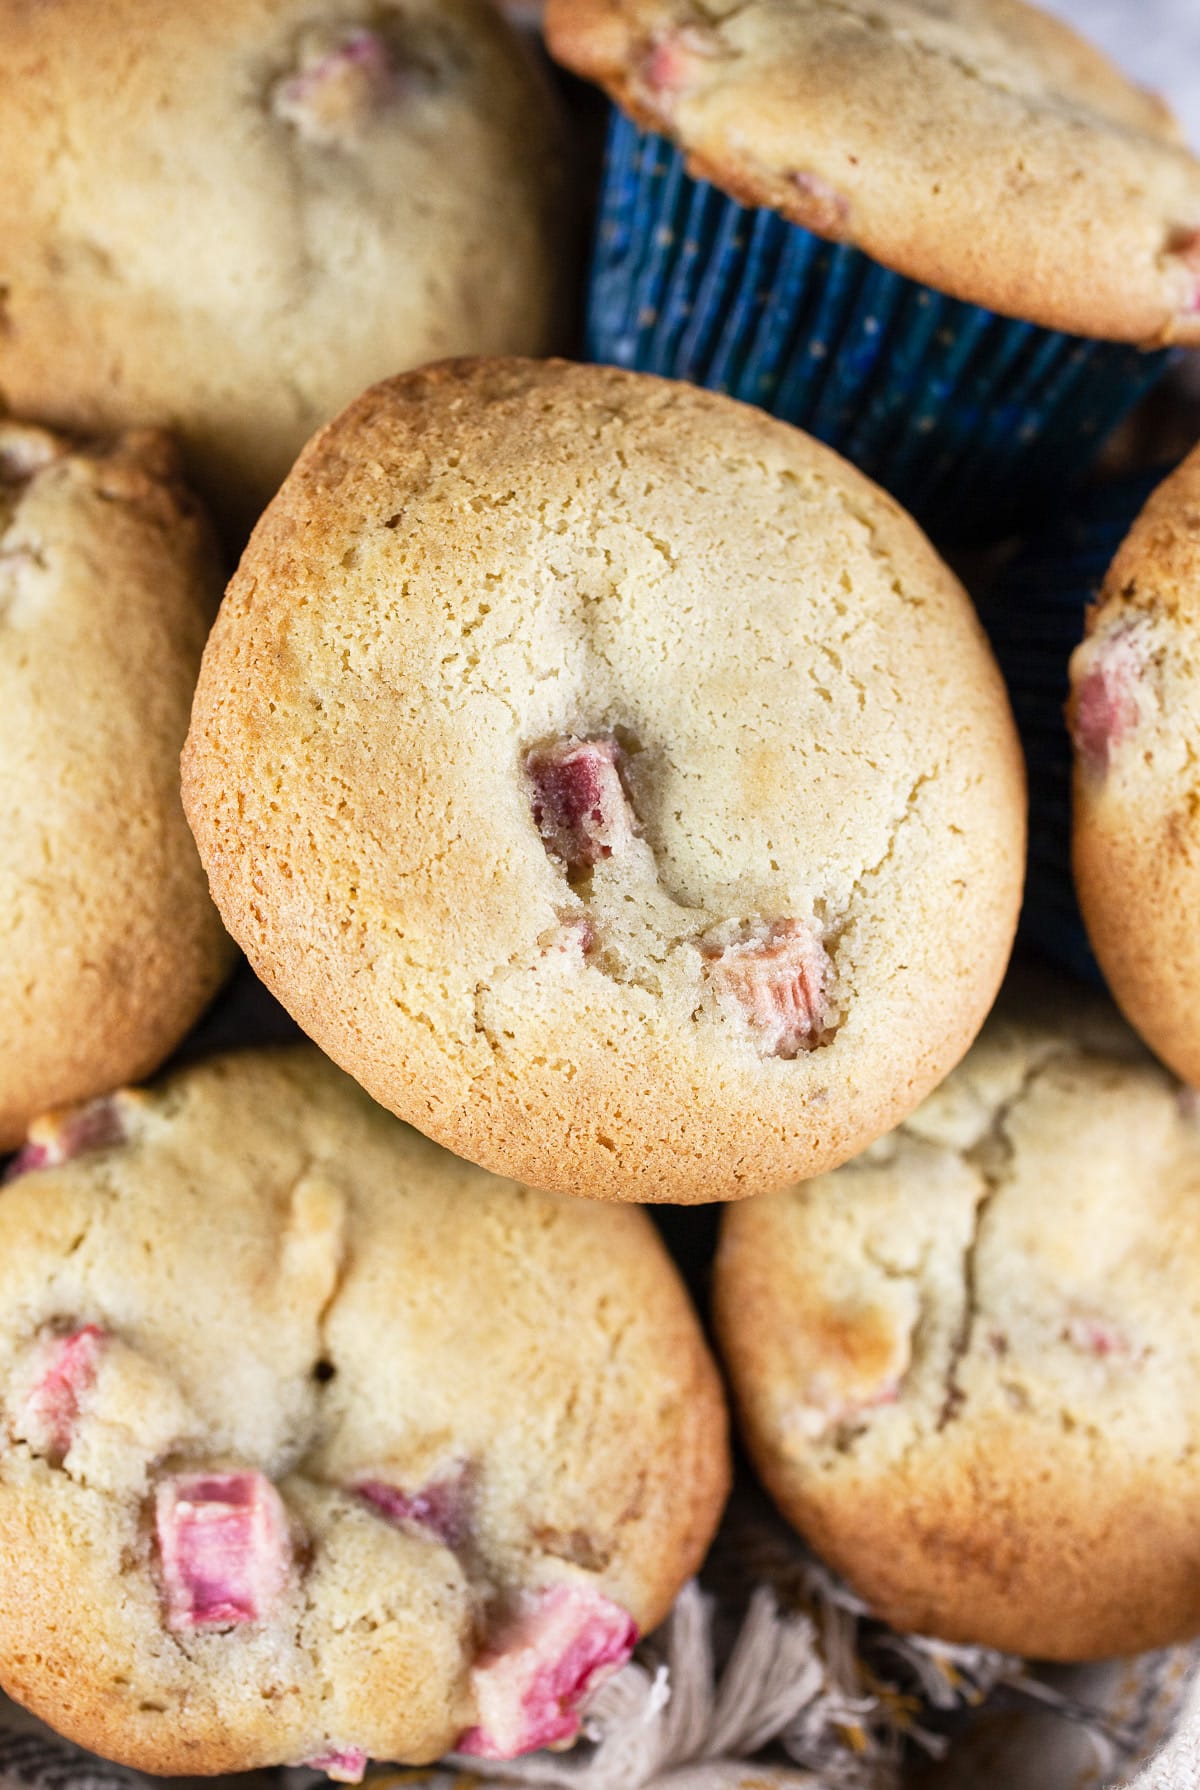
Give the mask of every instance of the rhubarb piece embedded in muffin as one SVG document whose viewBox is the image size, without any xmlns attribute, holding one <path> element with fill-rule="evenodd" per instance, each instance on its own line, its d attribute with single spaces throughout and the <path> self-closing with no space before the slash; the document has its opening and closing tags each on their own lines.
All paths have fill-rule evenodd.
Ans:
<svg viewBox="0 0 1200 1790">
<path fill-rule="evenodd" d="M 596 923 L 590 915 L 560 915 L 556 926 L 540 937 L 538 942 L 544 951 L 562 953 L 574 959 L 586 960 L 595 949 L 599 940 L 599 934 Z"/>
<path fill-rule="evenodd" d="M 67 1335 L 45 1337 L 41 1343 L 35 1379 L 21 1403 L 18 1419 L 19 1430 L 37 1451 L 60 1463 L 70 1449 L 82 1408 L 95 1383 L 99 1361 L 108 1337 L 97 1324 L 87 1324 Z"/>
<path fill-rule="evenodd" d="M 1074 687 L 1070 708 L 1072 737 L 1084 768 L 1093 776 L 1101 776 L 1110 768 L 1114 753 L 1139 723 L 1138 687 L 1145 669 L 1145 654 L 1142 642 L 1132 626 L 1125 622 L 1104 636 L 1094 636 L 1078 648 L 1072 668 Z"/>
<path fill-rule="evenodd" d="M 292 1562 L 287 1513 L 275 1486 L 258 1471 L 179 1475 L 159 1485 L 156 1502 L 156 1528 L 167 1607 L 167 1626 L 175 1631 L 259 1622 L 269 1615 L 285 1585 Z"/>
<path fill-rule="evenodd" d="M 620 773 L 621 749 L 614 738 L 582 740 L 573 736 L 534 748 L 526 755 L 526 769 L 532 784 L 532 814 L 547 849 L 565 863 L 569 870 L 585 870 L 620 851 L 634 835 L 633 818 Z"/>
<path fill-rule="evenodd" d="M 1183 320 L 1190 321 L 1200 314 L 1200 229 L 1179 232 L 1168 248 L 1169 265 L 1174 270 L 1179 314 Z"/>
<path fill-rule="evenodd" d="M 896 1373 L 883 1379 L 873 1388 L 845 1393 L 830 1380 L 816 1374 L 808 1385 L 806 1402 L 792 1409 L 785 1420 L 785 1428 L 810 1441 L 815 1441 L 846 1425 L 867 1418 L 873 1411 L 895 1403 L 899 1398 L 903 1371 L 901 1367 Z"/>
<path fill-rule="evenodd" d="M 762 1055 L 791 1059 L 826 1042 L 837 1024 L 830 996 L 834 970 L 829 954 L 811 926 L 792 919 L 771 923 L 755 920 L 727 939 L 724 928 L 710 934 L 700 944 L 707 960 L 706 973 L 723 1011 L 750 1030 Z"/>
<path fill-rule="evenodd" d="M 791 174 L 790 181 L 798 198 L 787 208 L 794 221 L 802 222 L 803 226 L 833 240 L 839 240 L 847 234 L 850 211 L 849 200 L 831 182 L 810 171 L 800 170 Z"/>
<path fill-rule="evenodd" d="M 582 1587 L 564 1585 L 551 1590 L 525 1611 L 476 1662 L 472 1675 L 479 1722 L 460 1739 L 458 1751 L 478 1757 L 504 1759 L 574 1740 L 581 1727 L 580 1708 L 591 1692 L 629 1660 L 638 1636 L 633 1619 L 613 1601 Z"/>
<path fill-rule="evenodd" d="M 451 1547 L 459 1545 L 468 1533 L 470 1514 L 470 1474 L 466 1466 L 459 1466 L 411 1492 L 382 1479 L 372 1478 L 359 1481 L 354 1488 L 357 1495 L 385 1520 L 398 1526 L 412 1525 L 429 1531 Z"/>
<path fill-rule="evenodd" d="M 105 1096 L 80 1105 L 44 1115 L 31 1125 L 27 1142 L 8 1165 L 2 1180 L 9 1182 L 29 1172 L 66 1163 L 87 1151 L 111 1147 L 126 1141 L 125 1123 L 118 1096 Z"/>
<path fill-rule="evenodd" d="M 361 1783 L 368 1761 L 368 1755 L 362 1749 L 354 1747 L 331 1747 L 315 1756 L 302 1762 L 306 1767 L 323 1771 L 333 1782 L 349 1784 Z"/>
<path fill-rule="evenodd" d="M 659 115 L 668 119 L 676 101 L 703 82 L 712 66 L 723 54 L 722 46 L 713 32 L 695 25 L 684 25 L 656 36 L 645 52 L 639 71 L 639 91 Z"/>
<path fill-rule="evenodd" d="M 912 1287 L 896 1283 L 891 1284 L 886 1297 L 832 1305 L 826 1312 L 819 1332 L 823 1358 L 811 1358 L 801 1384 L 801 1398 L 789 1407 L 783 1424 L 790 1437 L 805 1443 L 827 1439 L 846 1426 L 864 1423 L 875 1412 L 897 1402 L 912 1364 L 913 1335 L 919 1316 L 919 1304 Z"/>
<path fill-rule="evenodd" d="M 1072 1314 L 1063 1330 L 1063 1338 L 1075 1348 L 1098 1359 L 1107 1360 L 1111 1358 L 1118 1361 L 1132 1359 L 1133 1349 L 1128 1333 L 1111 1319 L 1085 1312 Z"/>
<path fill-rule="evenodd" d="M 278 82 L 273 93 L 274 111 L 303 137 L 325 146 L 359 133 L 372 114 L 392 98 L 400 81 L 389 47 L 375 31 L 358 26 L 332 37 L 327 33 L 313 33 L 302 47 L 299 72 Z"/>
</svg>

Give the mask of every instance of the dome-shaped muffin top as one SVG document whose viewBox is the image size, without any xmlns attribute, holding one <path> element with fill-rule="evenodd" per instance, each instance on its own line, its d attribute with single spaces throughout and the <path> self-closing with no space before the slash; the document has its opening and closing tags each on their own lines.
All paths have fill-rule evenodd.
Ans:
<svg viewBox="0 0 1200 1790">
<path fill-rule="evenodd" d="M 184 439 L 190 473 L 232 526 L 248 529 L 311 433 L 373 380 L 451 353 L 542 353 L 555 346 L 571 269 L 562 132 L 552 93 L 526 46 L 487 0 L 154 0 L 58 0 L 50 7 L 0 0 L 0 114 L 4 119 L 0 230 L 4 248 L 0 320 L 0 387 L 15 410 L 55 426 L 92 430 L 167 424 Z"/>
<path fill-rule="evenodd" d="M 1019 749 L 1001 680 L 965 593 L 901 509 L 828 449 L 758 411 L 693 387 L 606 368 L 515 362 L 450 363 L 375 387 L 313 441 L 254 535 L 209 642 L 185 761 L 186 804 L 219 906 L 259 973 L 310 1034 L 386 1105 L 468 1158 L 540 1186 L 597 1197 L 690 1200 L 738 1197 L 838 1162 L 906 1113 L 964 1051 L 994 997 L 1011 944 L 1023 870 L 1024 789 Z"/>
<path fill-rule="evenodd" d="M 156 1069 L 197 1018 L 230 964 L 234 952 L 210 899 L 182 810 L 178 762 L 203 645 L 224 581 L 210 526 L 182 479 L 175 444 L 156 431 L 136 431 L 112 440 L 82 444 L 41 429 L 0 418 L 0 1153 L 20 1140 L 31 1117 L 51 1106 L 87 1098 Z"/>
<path fill-rule="evenodd" d="M 602 84 L 624 110 L 682 146 L 692 171 L 750 205 L 767 207 L 824 236 L 853 243 L 889 268 L 957 298 L 1058 330 L 1131 342 L 1200 341 L 1200 164 L 1183 146 L 1170 112 L 1065 25 L 1022 0 L 757 0 L 700 5 L 694 0 L 548 0 L 547 33 L 552 50 L 568 67 Z"/>
<path fill-rule="evenodd" d="M 1107 1004 L 1070 986 L 1007 990 L 965 1061 L 902 1126 L 837 1172 L 727 1212 L 715 1270 L 716 1326 L 754 1461 L 784 1513 L 887 1622 L 899 1628 L 1043 1659 L 1071 1660 L 1141 1652 L 1200 1634 L 1200 1520 L 1193 1467 L 1200 1440 L 1200 1128 L 1195 1097 L 1152 1060 Z"/>
<path fill-rule="evenodd" d="M 1069 712 L 1075 747 L 1073 858 L 1080 905 L 1093 948 L 1121 1009 L 1149 1044 L 1185 1081 L 1200 1082 L 1200 774 L 1200 454 L 1198 448 L 1151 496 L 1120 547 L 1088 616 L 1086 637 L 1072 656 Z"/>
<path fill-rule="evenodd" d="M 729 1475 L 721 1385 L 685 1292 L 646 1214 L 537 1194 L 460 1162 L 391 1118 L 309 1046 L 220 1057 L 43 1123 L 11 1168 L 0 1212 L 0 1684 L 77 1743 L 149 1772 L 210 1774 L 309 1761 L 356 1782 L 369 1757 L 422 1764 L 454 1748 L 501 1758 L 574 1738 L 589 1689 L 628 1658 L 638 1632 L 657 1625 L 709 1546 Z"/>
</svg>

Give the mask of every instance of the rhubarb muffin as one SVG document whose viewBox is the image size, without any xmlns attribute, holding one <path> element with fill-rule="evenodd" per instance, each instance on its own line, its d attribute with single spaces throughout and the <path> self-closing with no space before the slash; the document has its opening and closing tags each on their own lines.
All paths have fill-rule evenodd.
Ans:
<svg viewBox="0 0 1200 1790">
<path fill-rule="evenodd" d="M 1062 1661 L 1158 1649 L 1200 1634 L 1200 1522 L 1193 1465 L 1200 1442 L 1200 1124 L 1195 1096 L 1157 1065 L 1099 996 L 1047 988 L 1004 1001 L 959 1069 L 897 1130 L 837 1172 L 728 1212 L 716 1263 L 716 1324 L 753 1459 L 785 1515 L 887 1621 L 900 1628 Z"/>
<path fill-rule="evenodd" d="M 353 1783 L 371 1757 L 422 1764 L 450 1750 L 495 1759 L 575 1738 L 588 1692 L 623 1664 L 700 1562 L 717 1522 L 729 1475 L 723 1398 L 693 1310 L 646 1215 L 537 1194 L 453 1159 L 385 1113 L 309 1046 L 211 1059 L 150 1091 L 124 1091 L 47 1126 L 16 1162 L 0 1205 L 0 1685 L 70 1739 L 142 1771 L 205 1775 L 305 1761 Z"/>
<path fill-rule="evenodd" d="M 527 48 L 488 0 L 124 0 L 98 8 L 89 0 L 58 0 L 50 7 L 0 0 L 0 113 L 5 121 L 0 188 L 0 387 L 13 407 L 48 424 L 87 430 L 164 423 L 182 434 L 192 474 L 235 534 L 253 521 L 310 434 L 374 379 L 448 353 L 545 352 L 555 341 L 572 272 L 560 123 L 550 88 Z"/>
<path fill-rule="evenodd" d="M 756 402 L 832 444 L 895 493 L 938 538 L 997 536 L 1047 507 L 1087 466 L 1106 434 L 1166 367 L 1165 355 L 1143 352 L 1169 341 L 1200 342 L 1200 169 L 1165 104 L 1139 88 L 1065 24 L 1021 0 L 773 0 L 703 7 L 692 0 L 548 0 L 547 39 L 556 57 L 607 91 L 614 105 L 591 277 L 586 350 L 593 359 L 687 378 Z"/>
<path fill-rule="evenodd" d="M 1119 1005 L 1148 1044 L 1187 1082 L 1200 1083 L 1200 796 L 1200 448 L 1153 492 L 1119 549 L 1086 620 L 1086 636 L 1071 658 L 1068 715 L 1074 742 L 1073 861 L 1080 906 L 1095 955 Z"/>
<path fill-rule="evenodd" d="M 219 600 L 223 578 L 209 528 L 179 476 L 175 452 L 165 437 L 144 431 L 86 447 L 34 427 L 0 419 L 0 1117 L 0 1153 L 17 1143 L 34 1113 L 104 1091 L 157 1068 L 214 993 L 234 953 L 211 901 L 181 806 L 178 760 L 204 640 Z"/>
<path fill-rule="evenodd" d="M 1004 687 L 964 592 L 900 508 L 829 451 L 766 415 L 696 388 L 612 369 L 507 361 L 449 363 L 379 385 L 312 442 L 255 533 L 207 648 L 185 759 L 185 801 L 219 907 L 259 974 L 309 1034 L 382 1103 L 471 1160 L 550 1190 L 645 1201 L 734 1198 L 833 1166 L 898 1121 L 959 1060 L 995 996 L 1014 930 L 1023 861 L 1024 783 Z"/>
</svg>

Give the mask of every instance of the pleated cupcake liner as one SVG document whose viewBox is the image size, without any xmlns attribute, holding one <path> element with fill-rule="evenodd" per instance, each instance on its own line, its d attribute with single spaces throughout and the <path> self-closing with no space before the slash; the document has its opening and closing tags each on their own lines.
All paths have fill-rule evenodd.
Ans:
<svg viewBox="0 0 1200 1790">
<path fill-rule="evenodd" d="M 1071 868 L 1071 805 L 1073 750 L 1063 711 L 1069 692 L 1068 664 L 1072 653 L 1083 637 L 1087 604 L 1095 598 L 1115 554 L 1146 499 L 1165 474 L 1165 468 L 1087 491 L 1075 498 L 1068 516 L 1027 541 L 977 606 L 1008 686 L 1027 764 L 1030 800 L 1029 861 L 1019 935 L 1023 941 L 1081 979 L 1103 988 L 1103 978 L 1090 947 L 1077 903 Z"/>
<path fill-rule="evenodd" d="M 681 378 L 758 405 L 829 443 L 894 494 L 937 538 L 963 543 L 993 539 L 1037 521 L 1084 474 L 1106 435 L 1163 374 L 1170 355 L 1067 335 L 998 316 L 892 273 L 855 248 L 828 242 L 766 210 L 747 208 L 687 174 L 681 153 L 665 139 L 644 132 L 613 110 L 588 297 L 585 352 L 594 361 Z"/>
</svg>

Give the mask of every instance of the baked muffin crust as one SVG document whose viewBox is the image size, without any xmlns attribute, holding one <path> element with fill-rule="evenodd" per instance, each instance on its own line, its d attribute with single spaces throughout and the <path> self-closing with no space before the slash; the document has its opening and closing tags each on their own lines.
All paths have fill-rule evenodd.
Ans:
<svg viewBox="0 0 1200 1790">
<path fill-rule="evenodd" d="M 44 430 L 0 418 L 0 1002 L 0 1152 L 18 1143 L 34 1113 L 84 1098 L 157 1068 L 213 996 L 234 954 L 208 893 L 180 803 L 178 760 L 200 656 L 223 580 L 208 524 L 182 481 L 173 444 L 156 432 L 134 432 L 109 442 L 81 446 Z"/>
<path fill-rule="evenodd" d="M 423 1764 L 455 1746 L 495 1757 L 574 1737 L 585 1692 L 661 1619 L 710 1542 L 728 1480 L 724 1406 L 716 1374 L 682 1287 L 645 1214 L 540 1196 L 459 1162 L 395 1121 L 309 1047 L 218 1058 L 105 1102 L 106 1130 L 45 1126 L 0 1199 L 0 1557 L 0 1684 L 80 1745 L 147 1771 L 206 1774 L 323 1759 L 352 1781 L 371 1757 Z"/>
<path fill-rule="evenodd" d="M 486 0 L 112 0 L 58 0 L 50 7 L 0 3 L 0 109 L 5 119 L 4 177 L 0 184 L 3 304 L 0 308 L 0 387 L 13 409 L 51 425 L 89 432 L 143 424 L 171 426 L 186 444 L 189 473 L 240 543 L 310 434 L 374 379 L 449 353 L 544 352 L 556 345 L 572 263 L 562 132 L 552 95 L 527 48 Z"/>
<path fill-rule="evenodd" d="M 690 1200 L 738 1197 L 843 1159 L 913 1106 L 963 1052 L 992 1000 L 1010 947 L 1023 866 L 1024 782 L 1007 697 L 962 589 L 899 508 L 825 448 L 759 412 L 685 385 L 568 363 L 475 362 L 442 365 L 374 388 L 315 440 L 255 534 L 209 643 L 184 764 L 187 808 L 221 910 L 258 972 L 308 1032 L 383 1103 L 468 1158 L 538 1185 L 593 1197 Z"/>
<path fill-rule="evenodd" d="M 1088 614 L 1086 638 L 1072 657 L 1069 717 L 1075 744 L 1073 863 L 1080 904 L 1093 948 L 1118 1003 L 1148 1044 L 1186 1081 L 1200 1085 L 1200 944 L 1194 919 L 1200 908 L 1200 785 L 1196 768 L 1200 740 L 1200 455 L 1198 449 L 1153 493 L 1120 549 Z"/>
<path fill-rule="evenodd" d="M 1200 1534 L 1192 1469 L 1199 1423 L 1193 1396 L 1200 1350 L 1200 1138 L 1194 1097 L 1151 1060 L 1106 1004 L 1063 988 L 1006 998 L 961 1066 L 900 1128 L 838 1172 L 728 1212 L 714 1276 L 717 1331 L 755 1464 L 785 1515 L 887 1620 L 899 1628 L 1056 1660 L 1096 1658 L 1170 1645 L 1200 1632 Z"/>
</svg>

